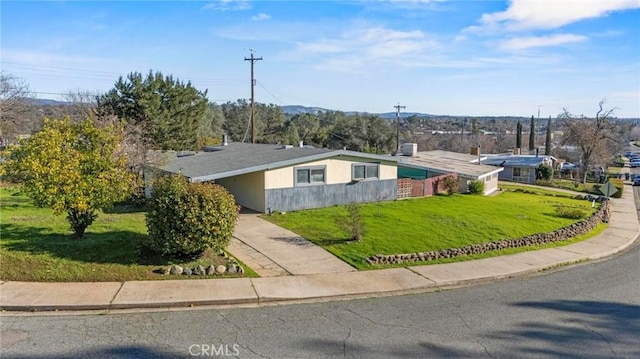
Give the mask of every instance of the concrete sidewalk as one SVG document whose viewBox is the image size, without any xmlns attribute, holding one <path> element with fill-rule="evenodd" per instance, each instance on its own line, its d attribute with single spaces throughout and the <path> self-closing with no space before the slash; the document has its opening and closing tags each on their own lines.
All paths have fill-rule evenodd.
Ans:
<svg viewBox="0 0 640 359">
<path fill-rule="evenodd" d="M 61 310 L 103 310 L 137 308 L 162 308 L 207 305 L 249 304 L 256 305 L 286 301 L 328 300 L 339 298 L 353 298 L 435 290 L 529 274 L 555 267 L 613 255 L 631 246 L 636 240 L 640 232 L 640 226 L 631 186 L 626 186 L 623 198 L 613 200 L 613 214 L 608 228 L 601 234 L 588 240 L 567 246 L 463 262 L 365 271 L 355 271 L 347 265 L 342 266 L 325 263 L 327 268 L 343 270 L 308 274 L 311 268 L 279 262 L 284 254 L 279 252 L 295 246 L 306 247 L 297 236 L 284 232 L 274 234 L 284 239 L 256 249 L 277 261 L 289 273 L 298 275 L 253 278 L 157 281 L 90 283 L 52 283 L 8 282 L 0 283 L 0 306 L 3 310 L 30 311 Z M 248 245 L 260 245 L 250 242 L 251 231 L 265 231 L 265 223 L 257 221 L 255 225 L 245 227 L 246 231 L 238 236 Z"/>
</svg>

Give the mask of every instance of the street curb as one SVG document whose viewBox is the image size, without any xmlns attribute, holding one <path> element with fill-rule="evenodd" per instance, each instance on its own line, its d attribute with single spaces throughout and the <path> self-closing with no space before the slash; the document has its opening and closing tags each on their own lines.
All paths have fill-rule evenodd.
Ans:
<svg viewBox="0 0 640 359">
<path fill-rule="evenodd" d="M 547 265 L 496 276 L 492 276 L 456 281 L 440 285 L 434 284 L 408 289 L 399 290 L 366 292 L 354 294 L 347 294 L 328 296 L 318 296 L 291 298 L 281 298 L 259 297 L 248 299 L 210 300 L 163 302 L 155 302 L 140 304 L 75 305 L 44 305 L 40 306 L 28 305 L 0 305 L 1 311 L 39 313 L 37 312 L 72 311 L 111 311 L 137 309 L 157 309 L 180 308 L 185 309 L 197 307 L 246 306 L 246 305 L 265 306 L 287 304 L 335 301 L 381 297 L 432 292 L 485 284 L 551 272 L 556 269 L 566 269 L 593 261 L 606 260 L 624 252 L 635 244 L 640 236 L 640 231 L 634 238 L 618 248 L 599 255 L 580 258 L 569 261 L 561 261 L 551 265 Z M 411 270 L 411 266 L 405 269 Z"/>
<path fill-rule="evenodd" d="M 252 289 L 241 298 L 215 298 L 171 301 L 171 297 L 143 302 L 132 299 L 127 304 L 126 299 L 136 293 L 135 288 L 124 294 L 124 287 L 134 282 L 110 282 L 110 286 L 115 287 L 118 283 L 118 289 L 110 294 L 110 299 L 100 304 L 90 303 L 85 299 L 85 303 L 77 304 L 0 304 L 0 311 L 22 312 L 99 311 L 162 309 L 176 308 L 186 309 L 196 307 L 264 306 L 299 303 L 322 302 L 423 293 L 484 284 L 550 272 L 594 261 L 602 261 L 621 254 L 637 245 L 640 237 L 640 225 L 637 221 L 637 208 L 632 208 L 636 221 L 629 229 L 628 222 L 614 228 L 618 230 L 623 229 L 629 235 L 608 237 L 625 241 L 617 246 L 601 252 L 585 255 L 579 255 L 569 260 L 560 260 L 556 263 L 532 264 L 530 268 L 494 275 L 457 280 L 441 281 L 425 276 L 424 271 L 418 272 L 420 267 L 427 268 L 431 265 L 374 270 L 379 274 L 367 279 L 382 277 L 388 279 L 414 277 L 405 274 L 404 270 L 422 278 L 426 284 L 408 285 L 404 289 L 397 286 L 389 286 L 390 290 L 379 289 L 369 291 L 365 288 L 376 288 L 375 281 L 373 285 L 361 287 L 350 293 L 341 288 L 337 289 L 328 287 L 315 292 L 328 293 L 321 295 L 297 296 L 289 294 L 287 286 L 275 288 L 285 292 L 282 297 L 261 295 L 256 289 L 256 281 L 262 282 L 262 287 L 269 278 L 253 278 L 227 279 L 231 286 L 238 285 L 239 290 L 246 290 L 248 285 Z M 202 279 L 199 286 L 195 285 L 188 290 L 208 290 L 210 297 L 216 288 L 224 284 L 218 279 Z M 331 274 L 288 277 L 293 283 L 317 282 L 327 281 Z M 159 286 L 166 284 L 180 285 L 183 281 L 165 281 L 143 282 Z M 514 254 L 456 263 L 469 263 L 494 258 L 503 258 L 525 253 L 533 253 L 537 251 L 528 251 Z M 19 282 L 0 282 L 0 296 L 6 288 Z M 58 285 L 55 283 L 30 283 L 45 289 L 49 286 Z M 568 249 L 569 246 L 548 248 L 578 254 Z M 356 279 L 366 276 L 366 272 L 351 272 Z M 81 289 L 91 287 L 90 283 L 74 284 Z M 41 300 L 47 302 L 46 293 L 33 301 Z M 631 215 L 631 209 L 622 207 L 622 212 Z M 595 238 L 573 244 L 588 243 L 596 246 L 595 242 L 586 242 Z M 335 273 L 341 276 L 350 275 L 343 273 Z M 300 277 L 298 282 L 294 278 Z M 70 283 L 57 283 L 63 285 Z"/>
</svg>

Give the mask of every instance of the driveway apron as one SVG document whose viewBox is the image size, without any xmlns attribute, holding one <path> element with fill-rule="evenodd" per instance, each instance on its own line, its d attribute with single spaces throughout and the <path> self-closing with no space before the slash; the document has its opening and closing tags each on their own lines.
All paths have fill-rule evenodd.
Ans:
<svg viewBox="0 0 640 359">
<path fill-rule="evenodd" d="M 248 247 L 253 249 L 272 261 L 291 275 L 298 275 L 328 273 L 337 273 L 352 272 L 356 270 L 327 251 L 292 232 L 260 218 L 258 214 L 241 214 L 233 236 Z M 244 261 L 242 255 L 234 253 L 231 249 L 232 254 L 237 255 L 239 259 Z"/>
</svg>

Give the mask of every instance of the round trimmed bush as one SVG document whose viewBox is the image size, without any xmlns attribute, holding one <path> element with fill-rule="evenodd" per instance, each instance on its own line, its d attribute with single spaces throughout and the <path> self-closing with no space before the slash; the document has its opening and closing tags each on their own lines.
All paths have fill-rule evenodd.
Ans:
<svg viewBox="0 0 640 359">
<path fill-rule="evenodd" d="M 208 249 L 219 250 L 224 249 L 228 244 L 233 233 L 239 211 L 234 198 L 228 191 L 219 185 L 208 183 L 191 183 L 181 176 L 174 175 L 157 177 L 153 183 L 151 196 L 147 205 L 146 222 L 148 230 L 147 248 L 164 256 L 175 257 L 197 256 Z"/>
<path fill-rule="evenodd" d="M 469 182 L 469 184 L 468 189 L 470 194 L 483 194 L 484 192 L 484 182 L 479 180 L 473 180 Z"/>
</svg>

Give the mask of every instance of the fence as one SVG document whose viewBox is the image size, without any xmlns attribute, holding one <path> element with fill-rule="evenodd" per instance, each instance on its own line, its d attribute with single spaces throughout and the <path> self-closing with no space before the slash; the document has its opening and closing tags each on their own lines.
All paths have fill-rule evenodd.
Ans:
<svg viewBox="0 0 640 359">
<path fill-rule="evenodd" d="M 399 178 L 398 181 L 397 199 L 406 198 L 431 196 L 446 191 L 443 179 L 447 177 L 452 177 L 457 180 L 457 174 L 453 173 L 424 179 Z"/>
</svg>

